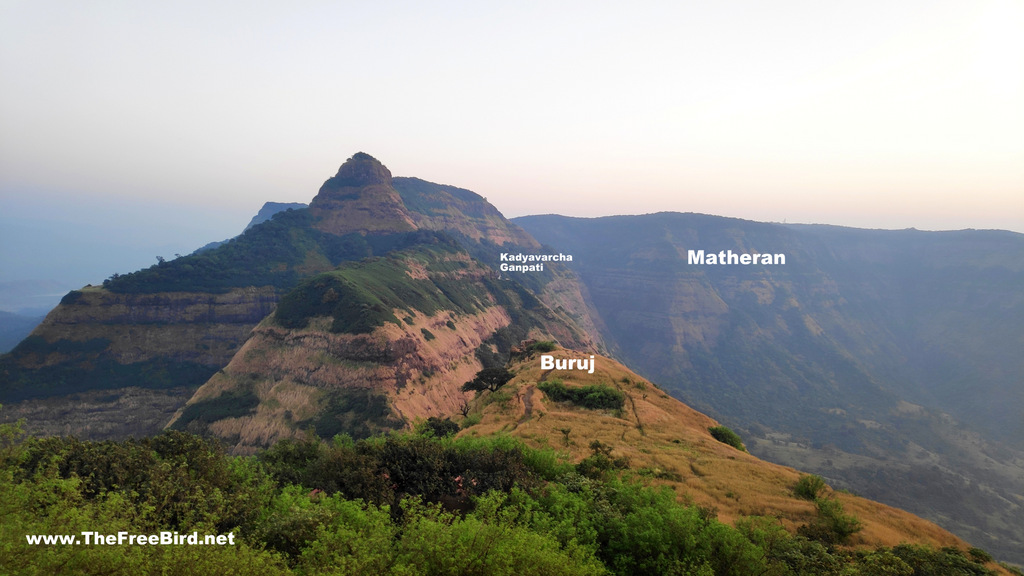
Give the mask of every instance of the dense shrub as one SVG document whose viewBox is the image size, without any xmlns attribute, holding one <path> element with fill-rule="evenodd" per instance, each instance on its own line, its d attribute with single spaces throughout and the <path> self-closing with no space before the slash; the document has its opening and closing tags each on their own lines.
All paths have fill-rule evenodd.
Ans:
<svg viewBox="0 0 1024 576">
<path fill-rule="evenodd" d="M 0 356 L 0 372 L 6 380 L 0 390 L 0 401 L 19 401 L 29 398 L 78 393 L 84 390 L 102 390 L 133 386 L 154 389 L 165 389 L 185 386 L 198 387 L 204 383 L 216 372 L 218 368 L 193 362 L 181 362 L 166 358 L 159 358 L 124 364 L 105 354 L 98 347 L 102 339 L 96 339 L 81 343 L 70 343 L 75 349 L 62 350 L 70 341 L 57 340 L 52 348 L 45 348 L 45 340 L 37 351 L 26 351 L 32 354 L 38 353 L 51 355 L 50 360 L 57 359 L 57 363 L 38 367 L 26 367 L 20 363 L 25 357 L 26 349 Z M 31 347 L 40 346 L 41 339 L 29 342 Z"/>
<path fill-rule="evenodd" d="M 228 391 L 216 397 L 204 399 L 185 406 L 181 414 L 172 427 L 177 430 L 184 430 L 189 429 L 190 425 L 201 427 L 196 430 L 204 429 L 207 424 L 226 418 L 233 418 L 248 415 L 254 412 L 259 403 L 259 399 L 251 389 L 237 389 Z"/>
<path fill-rule="evenodd" d="M 451 436 L 459 432 L 460 426 L 449 418 L 443 419 L 431 416 L 417 429 L 421 432 L 437 437 L 444 437 Z"/>
<path fill-rule="evenodd" d="M 902 544 L 892 548 L 892 554 L 899 558 L 914 570 L 913 575 L 952 575 L 977 576 L 993 574 L 982 565 L 970 560 L 960 550 L 953 548 L 944 548 L 937 550 L 917 545 Z"/>
<path fill-rule="evenodd" d="M 320 438 L 329 439 L 340 434 L 349 435 L 357 440 L 404 427 L 404 421 L 395 415 L 386 396 L 379 391 L 369 388 L 341 388 L 326 392 L 322 406 L 314 417 L 296 422 L 298 428 L 311 428 Z"/>
<path fill-rule="evenodd" d="M 592 451 L 592 455 L 584 459 L 576 465 L 576 470 L 580 475 L 592 478 L 600 478 L 609 471 L 627 469 L 629 466 L 629 459 L 625 457 L 613 457 L 611 453 L 613 447 L 598 440 L 593 440 L 590 445 Z"/>
<path fill-rule="evenodd" d="M 777 518 L 738 518 L 735 528 L 719 522 L 707 510 L 681 504 L 671 489 L 656 490 L 610 473 L 587 478 L 549 451 L 530 450 L 509 437 L 457 438 L 405 433 L 354 441 L 342 435 L 327 443 L 314 437 L 281 442 L 254 458 L 226 456 L 215 443 L 178 431 L 147 439 L 118 442 L 83 442 L 67 438 L 25 439 L 16 425 L 0 425 L 0 574 L 353 574 L 368 575 L 471 574 L 582 575 L 683 574 L 730 576 L 882 575 L 977 576 L 991 573 L 960 550 L 909 545 L 865 551 L 849 551 L 785 532 Z M 25 534 L 79 534 L 83 532 L 149 534 L 164 530 L 235 535 L 235 546 L 96 546 L 26 545 Z M 822 519 L 843 519 L 839 502 L 818 505 Z M 611 446 L 593 443 L 594 456 L 611 457 Z"/>
<path fill-rule="evenodd" d="M 78 495 L 86 500 L 101 500 L 114 493 L 130 496 L 136 504 L 136 523 L 149 530 L 185 530 L 197 524 L 207 524 L 225 532 L 243 524 L 263 505 L 270 489 L 269 480 L 254 469 L 249 461 L 226 458 L 218 444 L 187 433 L 173 431 L 140 440 L 85 442 L 72 438 L 54 437 L 29 441 L 25 445 L 17 478 L 25 482 L 38 475 L 75 481 Z"/>
<path fill-rule="evenodd" d="M 840 501 L 833 499 L 820 498 L 815 501 L 818 511 L 818 516 L 815 521 L 798 529 L 799 534 L 827 545 L 843 544 L 848 542 L 850 536 L 862 530 L 862 524 L 856 517 L 846 514 Z"/>
<path fill-rule="evenodd" d="M 394 311 L 399 310 L 412 314 L 414 310 L 430 316 L 443 309 L 462 314 L 471 314 L 491 305 L 486 283 L 465 281 L 460 271 L 473 265 L 462 259 L 449 257 L 459 250 L 449 239 L 435 238 L 436 243 L 357 262 L 347 263 L 334 270 L 317 275 L 300 283 L 280 300 L 273 317 L 282 326 L 293 329 L 306 327 L 310 319 L 316 317 L 329 317 L 333 319 L 330 330 L 336 333 L 367 333 L 387 322 L 402 325 Z M 408 272 L 410 265 L 427 268 L 431 273 L 427 278 L 412 278 Z"/>
<path fill-rule="evenodd" d="M 603 384 L 578 387 L 567 387 L 561 380 L 556 379 L 538 383 L 538 388 L 554 401 L 566 401 L 590 409 L 604 409 L 613 410 L 620 409 L 624 406 L 625 396 L 621 391 Z"/>
<path fill-rule="evenodd" d="M 982 549 L 976 547 L 972 547 L 968 549 L 968 554 L 972 560 L 979 563 L 983 563 L 992 562 L 993 558 L 988 552 Z"/>
<path fill-rule="evenodd" d="M 539 341 L 529 344 L 526 349 L 527 353 L 542 353 L 554 351 L 557 347 L 557 344 L 553 341 Z"/>
<path fill-rule="evenodd" d="M 828 487 L 823 478 L 814 474 L 810 475 L 804 475 L 800 477 L 794 488 L 794 495 L 800 498 L 813 501 L 818 499 Z"/>
<path fill-rule="evenodd" d="M 471 497 L 492 489 L 507 490 L 516 485 L 529 487 L 538 485 L 539 460 L 526 458 L 526 449 L 517 442 L 501 439 L 457 439 L 435 435 L 404 435 L 398 434 L 354 442 L 344 436 L 324 445 L 311 437 L 301 441 L 288 440 L 280 442 L 260 455 L 271 475 L 283 483 L 294 483 L 330 494 L 338 492 L 349 498 L 359 498 L 380 505 L 398 505 L 405 496 L 416 495 L 431 503 L 442 503 L 453 508 L 465 508 L 470 505 Z"/>
<path fill-rule="evenodd" d="M 708 430 L 715 439 L 723 443 L 742 451 L 746 451 L 745 447 L 740 437 L 733 431 L 727 427 L 723 426 L 708 427 Z"/>
</svg>

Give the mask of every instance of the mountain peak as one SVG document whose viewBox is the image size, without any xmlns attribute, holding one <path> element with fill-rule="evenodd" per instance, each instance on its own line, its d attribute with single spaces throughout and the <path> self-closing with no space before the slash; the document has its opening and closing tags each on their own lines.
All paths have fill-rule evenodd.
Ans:
<svg viewBox="0 0 1024 576">
<path fill-rule="evenodd" d="M 379 161 L 370 155 L 363 152 L 357 152 L 342 165 L 335 176 L 327 181 L 326 185 L 330 184 L 334 187 L 361 187 L 375 184 L 392 185 L 392 173 Z"/>
<path fill-rule="evenodd" d="M 315 227 L 325 232 L 341 235 L 353 232 L 369 233 L 402 232 L 417 229 L 399 194 L 393 189 L 391 173 L 381 162 L 366 153 L 358 152 L 346 161 L 339 169 L 336 175 L 324 182 L 317 195 L 308 206 L 316 221 Z"/>
</svg>

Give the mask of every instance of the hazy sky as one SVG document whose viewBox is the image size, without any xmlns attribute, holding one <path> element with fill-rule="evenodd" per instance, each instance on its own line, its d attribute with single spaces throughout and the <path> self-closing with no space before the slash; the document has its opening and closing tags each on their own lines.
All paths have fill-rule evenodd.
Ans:
<svg viewBox="0 0 1024 576">
<path fill-rule="evenodd" d="M 79 220 L 119 226 L 103 208 L 120 203 L 161 215 L 148 232 L 156 238 L 188 220 L 188 248 L 238 232 L 264 201 L 307 201 L 348 156 L 363 150 L 384 162 L 394 173 L 473 189 L 509 216 L 550 212 L 583 216 L 661 211 L 694 211 L 766 221 L 817 222 L 881 228 L 1001 228 L 1024 232 L 1024 1 L 762 1 L 570 2 L 189 2 L 0 0 L 0 209 L 10 218 L 65 201 Z M 14 240 L 10 231 L 0 238 L 9 247 Z"/>
</svg>

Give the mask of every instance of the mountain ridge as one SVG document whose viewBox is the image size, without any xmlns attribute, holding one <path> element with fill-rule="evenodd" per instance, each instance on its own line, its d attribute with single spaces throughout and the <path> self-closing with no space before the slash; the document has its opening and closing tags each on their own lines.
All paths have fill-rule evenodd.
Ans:
<svg viewBox="0 0 1024 576">
<path fill-rule="evenodd" d="M 252 330 L 280 299 L 306 279 L 331 270 L 337 265 L 436 241 L 446 234 L 476 258 L 496 259 L 501 249 L 537 249 L 536 241 L 508 221 L 483 198 L 467 190 L 428 183 L 418 179 L 399 179 L 402 195 L 393 186 L 390 171 L 370 155 L 357 152 L 323 184 L 307 209 L 281 211 L 219 247 L 158 264 L 132 274 L 112 276 L 102 287 L 88 287 L 70 292 L 33 333 L 0 360 L 2 402 L 105 389 L 115 394 L 135 388 L 160 389 L 173 383 L 196 389 L 229 362 Z M 581 323 L 580 335 L 592 324 L 579 287 L 563 267 L 555 266 L 544 274 L 525 279 L 531 292 L 559 309 L 567 324 Z M 191 316 L 185 311 L 206 306 L 236 292 L 256 290 L 264 295 L 229 331 L 236 335 L 217 344 L 215 355 L 204 335 L 228 329 L 216 314 Z M 117 312 L 128 302 L 130 313 Z M 406 200 L 420 211 L 406 209 Z M 112 429 L 106 422 L 97 428 Z"/>
<path fill-rule="evenodd" d="M 829 477 L 843 486 L 931 517 L 1018 561 L 1024 535 L 1018 530 L 1024 509 L 1019 426 L 1024 420 L 1024 397 L 1015 383 L 1024 372 L 1022 323 L 1024 316 L 1024 235 L 999 231 L 881 231 L 762 223 L 697 214 L 661 213 L 589 219 L 542 216 L 514 219 L 542 242 L 577 254 L 570 266 L 579 274 L 605 327 L 605 339 L 635 371 L 667 387 L 676 397 L 742 431 L 757 454 Z M 688 250 L 787 253 L 786 266 L 696 265 L 688 263 Z M 970 438 L 963 426 L 981 436 Z M 990 466 L 988 459 L 1007 465 Z"/>
<path fill-rule="evenodd" d="M 672 228 L 663 224 L 681 216 L 662 212 L 638 229 L 619 216 L 600 221 L 610 226 L 575 246 L 565 240 L 590 222 L 551 216 L 516 220 L 531 223 L 547 218 L 546 235 L 509 221 L 475 192 L 412 178 L 396 178 L 374 157 L 358 152 L 324 183 L 307 209 L 285 211 L 214 250 L 177 259 L 71 293 L 32 336 L 0 361 L 4 400 L 16 389 L 48 394 L 31 379 L 43 377 L 65 394 L 65 407 L 98 390 L 83 377 L 105 382 L 115 400 L 154 382 L 182 382 L 191 397 L 173 396 L 173 427 L 217 435 L 241 455 L 312 429 L 327 437 L 338 431 L 359 436 L 410 425 L 417 418 L 454 415 L 471 406 L 462 384 L 481 368 L 502 366 L 522 339 L 553 339 L 583 355 L 608 351 L 658 377 L 654 379 L 698 408 L 722 413 L 731 403 L 740 411 L 722 420 L 740 429 L 754 447 L 811 444 L 878 462 L 895 446 L 925 463 L 959 448 L 940 414 L 900 403 L 914 387 L 894 388 L 886 378 L 899 372 L 907 351 L 871 321 L 901 310 L 884 308 L 850 324 L 843 314 L 872 308 L 886 292 L 880 288 L 859 299 L 843 293 L 849 279 L 813 259 L 835 254 L 796 231 L 779 225 L 688 214 L 689 226 Z M 212 333 L 224 317 L 197 312 L 206 303 L 252 289 L 262 294 L 259 307 L 233 328 L 244 335 L 218 348 L 216 358 L 191 375 L 163 363 L 213 355 L 199 333 Z M 735 269 L 714 266 L 690 275 L 682 263 L 688 247 L 787 254 L 785 267 Z M 503 251 L 546 253 L 567 247 L 576 256 L 570 265 L 555 263 L 536 274 L 498 275 L 494 269 Z M 1010 505 L 1005 512 L 985 510 L 992 522 L 967 525 L 1001 553 L 1011 550 L 1017 536 L 1007 528 L 1007 543 L 991 539 L 1014 517 L 1013 484 L 997 496 Z M 523 413 L 500 428 L 529 428 L 526 405 L 546 406 L 536 383 L 522 391 Z M 88 312 L 132 301 L 122 321 L 113 311 L 90 316 Z M 786 422 L 796 419 L 815 433 L 809 440 Z M 624 439 L 633 425 L 625 413 L 616 417 Z M 929 302 L 936 294 L 918 290 L 907 302 Z M 686 474 L 686 468 L 667 471 L 651 460 L 650 473 Z M 883 272 L 908 272 L 905 261 L 896 259 Z M 157 360 L 154 370 L 144 372 L 139 359 Z M 694 481 L 701 484 L 700 464 L 690 462 Z M 43 358 L 58 371 L 38 373 Z M 173 353 L 164 334 L 179 334 Z M 648 399 L 628 393 L 634 408 Z M 900 446 L 904 432 L 918 443 Z M 883 418 L 877 414 L 886 407 L 898 408 Z M 999 330 L 1011 330 L 1012 322 L 1004 318 Z M 917 428 L 893 434 L 899 424 Z M 1014 283 L 1015 268 L 1001 281 Z M 972 497 L 991 487 L 981 482 Z M 661 443 L 645 449 L 674 449 Z M 79 313 L 80 322 L 61 323 Z M 138 348 L 122 352 L 126 341 Z"/>
</svg>

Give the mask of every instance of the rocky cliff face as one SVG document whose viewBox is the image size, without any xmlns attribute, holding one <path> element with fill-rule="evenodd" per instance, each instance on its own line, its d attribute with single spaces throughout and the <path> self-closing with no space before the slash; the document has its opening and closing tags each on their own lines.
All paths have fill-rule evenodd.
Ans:
<svg viewBox="0 0 1024 576">
<path fill-rule="evenodd" d="M 410 317 L 412 324 L 383 326 L 370 335 L 333 334 L 324 329 L 287 330 L 271 326 L 259 327 L 231 362 L 199 389 L 169 426 L 194 431 L 206 429 L 227 442 L 235 453 L 250 453 L 284 438 L 299 436 L 311 430 L 328 437 L 341 431 L 359 438 L 392 428 L 403 428 L 417 419 L 455 414 L 468 397 L 458 389 L 462 383 L 471 380 L 482 365 L 473 353 L 485 340 L 510 322 L 507 314 L 497 306 L 485 312 L 456 317 L 447 312 L 430 317 L 419 314 Z M 249 400 L 249 405 L 233 413 L 218 414 L 210 409 L 228 401 Z"/>
<path fill-rule="evenodd" d="M 116 439 L 156 434 L 199 385 L 227 363 L 249 336 L 251 329 L 272 311 L 278 296 L 272 288 L 241 288 L 221 294 L 197 293 L 119 294 L 91 287 L 70 293 L 12 353 L 0 359 L 0 396 L 4 405 L 3 420 L 12 421 L 25 417 L 28 432 L 39 435 L 66 434 L 95 439 Z"/>
<path fill-rule="evenodd" d="M 277 297 L 273 289 L 251 287 L 220 294 L 198 293 L 118 294 L 99 288 L 87 288 L 69 293 L 58 307 L 9 355 L 4 357 L 2 367 L 6 382 L 3 393 L 6 400 L 53 395 L 94 388 L 113 388 L 136 386 L 153 388 L 198 386 L 211 373 L 225 364 L 242 345 L 253 327 L 273 310 Z"/>
<path fill-rule="evenodd" d="M 200 293 L 124 294 L 111 292 L 100 288 L 87 288 L 69 293 L 61 302 L 62 306 L 51 313 L 39 328 L 42 333 L 60 335 L 72 333 L 76 326 L 85 324 L 122 325 L 168 325 L 178 323 L 190 323 L 254 325 L 273 309 L 278 297 L 273 290 L 267 287 L 249 287 L 235 289 L 222 294 Z"/>
<path fill-rule="evenodd" d="M 246 453 L 311 429 L 328 438 L 341 431 L 360 438 L 384 429 L 408 426 L 418 419 L 456 414 L 469 397 L 459 389 L 493 357 L 507 358 L 511 343 L 521 337 L 556 338 L 587 351 L 595 348 L 586 334 L 571 328 L 573 321 L 562 312 L 553 311 L 516 284 L 498 280 L 495 272 L 450 245 L 395 253 L 384 259 L 346 266 L 311 279 L 283 298 L 277 313 L 265 320 L 231 362 L 200 388 L 172 423 L 171 427 L 212 432 L 230 444 L 237 453 Z"/>
</svg>

